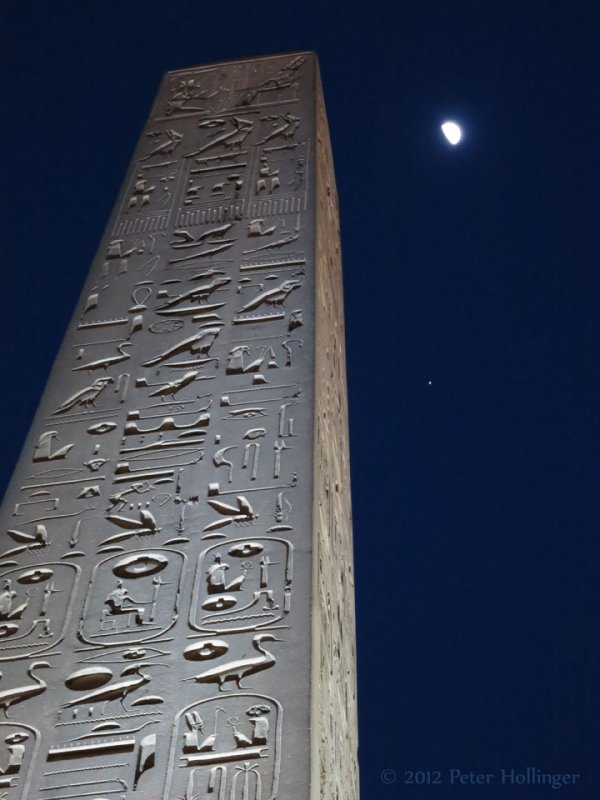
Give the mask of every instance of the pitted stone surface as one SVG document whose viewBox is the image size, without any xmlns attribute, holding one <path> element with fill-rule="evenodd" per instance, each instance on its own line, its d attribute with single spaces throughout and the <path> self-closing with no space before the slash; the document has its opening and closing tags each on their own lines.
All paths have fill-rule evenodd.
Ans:
<svg viewBox="0 0 600 800">
<path fill-rule="evenodd" d="M 123 800 L 252 800 L 353 797 L 356 793 L 351 545 L 341 283 L 335 190 L 315 56 L 310 53 L 294 53 L 180 69 L 165 76 L 78 304 L 3 505 L 0 562 L 0 749 L 0 787 L 6 800 L 119 797 Z"/>
<path fill-rule="evenodd" d="M 314 501 L 315 581 L 313 639 L 316 652 L 313 656 L 313 708 L 318 734 L 313 741 L 313 750 L 319 766 L 319 793 L 313 784 L 314 798 L 351 800 L 358 797 L 356 692 L 356 670 L 353 561 L 344 329 L 342 272 L 337 195 L 328 128 L 321 87 L 317 90 L 316 265 L 315 434 L 315 497 Z"/>
</svg>

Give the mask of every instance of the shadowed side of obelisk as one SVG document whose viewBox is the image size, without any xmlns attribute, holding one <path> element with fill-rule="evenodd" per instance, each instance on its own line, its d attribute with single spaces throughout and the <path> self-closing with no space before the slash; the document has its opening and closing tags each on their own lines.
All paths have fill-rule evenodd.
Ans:
<svg viewBox="0 0 600 800">
<path fill-rule="evenodd" d="M 347 388 L 346 383 L 342 271 L 338 203 L 330 140 L 321 84 L 317 74 L 316 99 L 316 230 L 315 301 L 315 412 L 314 495 L 312 725 L 312 798 L 343 798 L 349 800 L 358 797 L 355 623 L 354 614 L 354 582 L 349 457 Z"/>
</svg>

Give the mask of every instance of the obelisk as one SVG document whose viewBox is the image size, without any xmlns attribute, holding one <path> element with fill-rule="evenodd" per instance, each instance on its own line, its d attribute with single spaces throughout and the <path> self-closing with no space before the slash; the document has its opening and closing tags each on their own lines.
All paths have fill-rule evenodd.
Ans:
<svg viewBox="0 0 600 800">
<path fill-rule="evenodd" d="M 308 51 L 208 65 L 166 73 L 51 375 L 3 505 L 0 563 L 0 790 L 4 799 L 111 800 L 307 800 L 357 797 L 354 608 L 342 285 L 336 188 L 316 57 Z"/>
</svg>

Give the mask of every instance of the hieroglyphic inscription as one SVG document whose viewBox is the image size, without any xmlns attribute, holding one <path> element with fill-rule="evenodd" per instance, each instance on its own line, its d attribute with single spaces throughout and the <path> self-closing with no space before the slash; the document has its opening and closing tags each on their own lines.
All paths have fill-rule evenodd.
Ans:
<svg viewBox="0 0 600 800">
<path fill-rule="evenodd" d="M 309 781 L 311 738 L 325 726 L 311 723 L 311 695 L 329 678 L 311 673 L 311 651 L 326 652 L 336 619 L 324 620 L 324 609 L 352 599 L 329 585 L 334 567 L 323 559 L 344 565 L 351 538 L 336 532 L 346 519 L 348 497 L 323 517 L 323 490 L 329 496 L 347 453 L 327 455 L 340 429 L 323 412 L 334 413 L 341 385 L 339 294 L 322 285 L 325 310 L 315 300 L 315 285 L 322 283 L 324 228 L 336 225 L 330 208 L 319 222 L 324 142 L 317 138 L 317 67 L 312 53 L 295 53 L 168 72 L 145 128 L 3 506 L 0 563 L 0 747 L 0 792 L 6 800 L 87 798 L 221 800 L 334 797 L 331 780 Z M 315 363 L 333 378 L 315 403 Z M 318 536 L 319 597 L 313 597 L 313 541 Z M 329 686 L 319 716 L 339 713 Z M 313 475 L 315 420 L 317 425 L 317 475 Z M 336 687 L 347 699 L 353 683 Z"/>
</svg>

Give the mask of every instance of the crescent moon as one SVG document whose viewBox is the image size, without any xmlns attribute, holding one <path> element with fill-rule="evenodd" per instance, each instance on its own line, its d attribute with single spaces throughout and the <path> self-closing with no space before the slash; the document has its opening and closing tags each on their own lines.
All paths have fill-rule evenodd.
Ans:
<svg viewBox="0 0 600 800">
<path fill-rule="evenodd" d="M 441 125 L 441 129 L 448 142 L 453 146 L 458 144 L 462 138 L 462 131 L 459 125 L 453 121 L 446 121 Z"/>
</svg>

